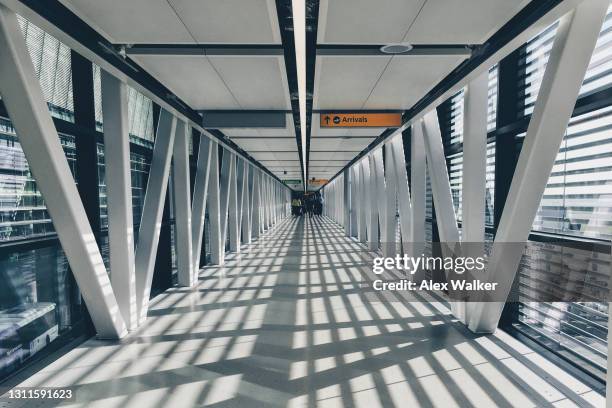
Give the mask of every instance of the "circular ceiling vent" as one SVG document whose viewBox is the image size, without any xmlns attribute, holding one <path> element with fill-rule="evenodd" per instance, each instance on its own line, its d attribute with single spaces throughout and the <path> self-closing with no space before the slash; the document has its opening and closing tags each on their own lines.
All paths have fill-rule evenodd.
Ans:
<svg viewBox="0 0 612 408">
<path fill-rule="evenodd" d="M 408 52 L 412 50 L 413 48 L 412 44 L 406 43 L 397 43 L 395 44 L 390 44 L 380 47 L 380 51 L 387 54 L 400 54 Z"/>
</svg>

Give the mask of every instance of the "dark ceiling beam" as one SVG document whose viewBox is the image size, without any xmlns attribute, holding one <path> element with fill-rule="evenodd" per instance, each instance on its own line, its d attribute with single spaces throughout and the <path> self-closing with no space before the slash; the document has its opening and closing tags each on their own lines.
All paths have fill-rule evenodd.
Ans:
<svg viewBox="0 0 612 408">
<path fill-rule="evenodd" d="M 411 50 L 399 53 L 386 53 L 380 50 L 385 45 L 367 44 L 317 44 L 316 54 L 319 56 L 414 56 L 463 56 L 469 58 L 474 50 L 478 48 L 478 45 L 464 44 L 429 44 L 413 45 Z"/>
<path fill-rule="evenodd" d="M 283 46 L 280 44 L 136 44 L 134 45 L 115 45 L 119 50 L 124 49 L 127 54 L 131 56 L 146 55 L 187 56 L 193 55 L 212 56 L 284 56 Z"/>
<path fill-rule="evenodd" d="M 290 99 L 294 124 L 295 136 L 296 143 L 301 165 L 304 165 L 306 158 L 305 152 L 302 152 L 300 126 L 300 116 L 299 107 L 296 60 L 293 26 L 292 4 L 291 0 L 275 0 L 276 8 L 282 42 Z M 305 184 L 304 175 L 302 174 L 302 183 Z"/>
<path fill-rule="evenodd" d="M 314 86 L 316 62 L 317 42 L 317 32 L 319 23 L 318 19 L 319 15 L 319 0 L 306 0 L 306 61 L 307 65 L 306 70 L 306 92 L 307 96 L 306 107 L 307 128 L 306 137 L 306 177 L 309 178 L 309 169 L 312 120 Z"/>
</svg>

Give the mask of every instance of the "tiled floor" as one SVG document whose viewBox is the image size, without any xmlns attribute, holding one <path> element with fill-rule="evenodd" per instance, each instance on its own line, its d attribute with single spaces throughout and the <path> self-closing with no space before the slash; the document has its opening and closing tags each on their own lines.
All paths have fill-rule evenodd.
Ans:
<svg viewBox="0 0 612 408">
<path fill-rule="evenodd" d="M 476 336 L 454 321 L 445 305 L 434 298 L 422 298 L 410 303 L 375 302 L 359 292 L 360 271 L 364 253 L 360 245 L 344 237 L 340 229 L 326 218 L 284 220 L 240 255 L 230 255 L 226 266 L 203 269 L 197 288 L 172 288 L 155 299 L 146 325 L 120 344 L 91 340 L 67 354 L 25 382 L 21 386 L 73 387 L 77 400 L 67 405 L 94 407 L 185 407 L 203 405 L 222 407 L 329 407 L 486 407 L 605 406 L 604 398 L 573 377 L 503 332 L 490 336 Z M 51 401 L 27 406 L 51 406 Z"/>
</svg>

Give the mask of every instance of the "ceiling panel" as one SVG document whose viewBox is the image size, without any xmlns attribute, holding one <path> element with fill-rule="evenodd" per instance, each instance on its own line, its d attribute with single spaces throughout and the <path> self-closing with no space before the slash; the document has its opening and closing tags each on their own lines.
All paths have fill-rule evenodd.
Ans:
<svg viewBox="0 0 612 408">
<path fill-rule="evenodd" d="M 451 56 L 407 56 L 399 57 L 395 56 L 390 62 L 377 84 L 364 107 L 368 109 L 409 109 L 457 66 L 463 61 L 463 57 Z"/>
<path fill-rule="evenodd" d="M 217 1 L 183 0 L 59 0 L 65 5 L 108 38 L 111 42 L 135 44 L 148 43 L 264 43 L 268 44 L 281 42 L 274 0 L 229 0 Z"/>
<path fill-rule="evenodd" d="M 139 56 L 135 58 L 147 71 L 189 104 L 192 108 L 201 109 L 236 109 L 240 107 L 213 67 L 206 58 L 199 56 Z"/>
<path fill-rule="evenodd" d="M 486 40 L 524 7 L 528 4 L 530 0 L 428 0 L 412 25 L 404 41 L 416 44 L 423 43 L 430 44 L 434 43 L 457 44 L 480 44 Z"/>
<path fill-rule="evenodd" d="M 274 0 L 224 0 L 220 1 L 184 0 L 168 0 L 195 39 L 201 43 L 281 43 L 275 4 Z"/>
<path fill-rule="evenodd" d="M 315 92 L 313 98 L 313 109 L 361 109 L 378 79 L 391 57 L 354 57 L 318 56 L 315 74 Z"/>
<path fill-rule="evenodd" d="M 310 155 L 310 160 L 322 160 L 339 159 L 350 160 L 357 155 L 361 151 L 313 151 L 311 148 Z"/>
<path fill-rule="evenodd" d="M 248 151 L 277 150 L 284 151 L 293 150 L 297 150 L 297 144 L 295 138 L 289 139 L 278 139 L 280 138 L 268 139 L 259 138 L 253 137 L 255 138 L 242 139 L 238 139 L 232 138 L 232 140 L 244 149 Z"/>
<path fill-rule="evenodd" d="M 166 0 L 98 0 L 94 1 L 88 0 L 62 0 L 60 1 L 113 43 L 183 43 L 194 42 L 189 33 Z"/>
<path fill-rule="evenodd" d="M 258 151 L 249 151 L 249 154 L 258 160 L 299 160 L 299 157 L 296 151 L 290 152 Z"/>
<path fill-rule="evenodd" d="M 259 57 L 208 57 L 209 60 L 242 109 L 275 109 L 286 110 L 291 108 L 283 58 L 278 56 L 268 57 L 257 56 Z M 191 81 L 197 81 L 199 78 L 190 78 Z M 194 106 L 197 110 L 202 107 Z"/>
<path fill-rule="evenodd" d="M 415 44 L 467 44 L 482 43 L 525 6 L 530 0 L 385 0 L 384 3 L 367 0 L 321 0 L 319 10 L 318 43 L 360 44 L 386 44 L 406 41 Z"/>
<path fill-rule="evenodd" d="M 370 44 L 384 44 L 401 41 L 418 13 L 425 0 L 385 0 L 384 3 L 368 0 L 321 0 L 319 10 L 319 25 L 317 35 L 319 43 Z"/>
<path fill-rule="evenodd" d="M 202 56 L 140 56 L 134 57 L 145 69 L 195 109 L 289 109 L 289 96 L 283 62 L 279 57 L 219 57 L 209 58 Z M 254 76 L 258 77 L 256 81 L 252 80 Z"/>
</svg>

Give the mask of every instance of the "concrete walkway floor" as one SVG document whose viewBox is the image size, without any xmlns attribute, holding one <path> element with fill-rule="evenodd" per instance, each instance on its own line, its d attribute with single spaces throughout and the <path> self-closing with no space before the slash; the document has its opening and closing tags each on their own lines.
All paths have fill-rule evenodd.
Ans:
<svg viewBox="0 0 612 408">
<path fill-rule="evenodd" d="M 363 246 L 344 236 L 340 228 L 327 218 L 285 219 L 240 254 L 229 254 L 226 266 L 204 268 L 196 288 L 172 288 L 154 299 L 147 324 L 119 344 L 89 340 L 42 370 L 21 385 L 31 387 L 72 387 L 77 399 L 64 405 L 71 406 L 141 408 L 206 406 L 227 407 L 452 407 L 571 407 L 605 406 L 604 398 L 574 377 L 503 332 L 485 336 L 475 336 L 454 320 L 444 302 L 435 297 L 423 297 L 408 303 L 376 302 L 360 293 L 360 266 L 364 267 Z M 23 406 L 54 406 L 52 400 Z"/>
</svg>

